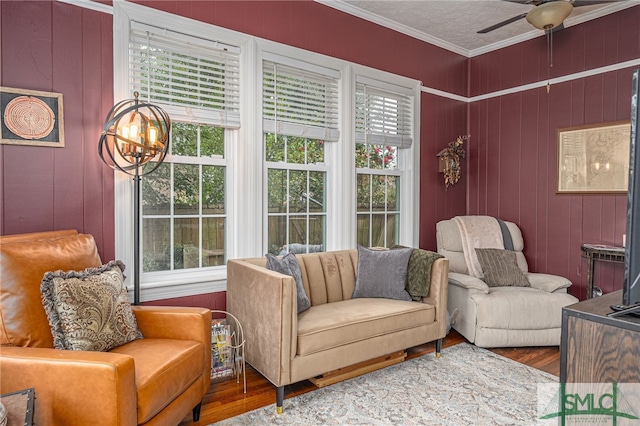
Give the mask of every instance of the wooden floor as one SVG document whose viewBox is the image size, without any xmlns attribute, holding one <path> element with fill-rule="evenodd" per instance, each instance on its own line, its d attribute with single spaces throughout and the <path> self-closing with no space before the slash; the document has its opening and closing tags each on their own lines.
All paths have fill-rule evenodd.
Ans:
<svg viewBox="0 0 640 426">
<path fill-rule="evenodd" d="M 275 387 L 247 364 L 247 393 L 243 393 L 243 382 L 237 383 L 233 380 L 212 384 L 211 389 L 204 399 L 200 421 L 194 424 L 190 415 L 184 419 L 180 426 L 195 425 L 205 425 L 213 423 L 265 406 L 275 403 Z M 532 348 L 509 348 L 491 349 L 495 353 L 549 373 L 559 376 L 560 364 L 559 347 L 534 347 Z M 315 385 L 308 381 L 303 381 L 285 387 L 285 407 L 287 398 L 318 389 Z M 408 359 L 435 353 L 435 342 L 407 349 Z M 444 340 L 443 347 L 447 347 L 466 341 L 466 339 L 453 330 Z"/>
</svg>

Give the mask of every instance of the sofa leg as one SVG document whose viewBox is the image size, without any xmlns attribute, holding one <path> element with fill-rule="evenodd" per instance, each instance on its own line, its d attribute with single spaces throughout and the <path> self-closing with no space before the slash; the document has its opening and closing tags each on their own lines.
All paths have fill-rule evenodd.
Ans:
<svg viewBox="0 0 640 426">
<path fill-rule="evenodd" d="M 277 414 L 282 414 L 283 410 L 284 390 L 284 386 L 281 386 L 276 388 L 276 400 L 277 398 L 276 407 L 277 405 L 276 410 Z"/>
<path fill-rule="evenodd" d="M 436 358 L 440 358 L 441 356 L 442 343 L 443 339 L 438 339 L 436 342 L 436 352 L 435 354 Z"/>
<path fill-rule="evenodd" d="M 200 418 L 201 410 L 202 406 L 202 402 L 201 402 L 193 408 L 192 413 L 193 420 L 194 422 L 198 422 Z"/>
</svg>

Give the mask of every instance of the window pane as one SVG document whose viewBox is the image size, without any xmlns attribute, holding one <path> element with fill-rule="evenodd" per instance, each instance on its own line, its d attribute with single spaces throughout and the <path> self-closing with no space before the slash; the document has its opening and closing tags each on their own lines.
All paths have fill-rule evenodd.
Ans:
<svg viewBox="0 0 640 426">
<path fill-rule="evenodd" d="M 171 189 L 170 180 L 170 164 L 164 162 L 156 171 L 146 176 L 141 180 L 142 184 L 142 211 L 143 215 L 166 215 L 170 214 L 171 205 L 170 198 Z"/>
<path fill-rule="evenodd" d="M 296 243 L 301 244 L 305 244 L 307 240 L 307 217 L 300 215 L 291 215 L 289 221 L 289 244 Z"/>
<path fill-rule="evenodd" d="M 186 123 L 174 122 L 171 127 L 171 151 L 173 155 L 188 156 L 197 156 L 198 130 L 198 125 Z"/>
<path fill-rule="evenodd" d="M 322 215 L 310 215 L 309 218 L 309 243 L 308 252 L 312 252 L 323 251 L 323 247 L 325 232 L 325 224 L 326 216 Z"/>
<path fill-rule="evenodd" d="M 399 215 L 394 214 L 392 215 L 387 215 L 386 224 L 386 233 L 387 231 L 386 240 L 386 246 L 391 247 L 396 244 L 397 244 L 398 240 L 398 235 Z"/>
<path fill-rule="evenodd" d="M 379 145 L 368 145 L 369 152 L 369 156 L 370 160 L 369 164 L 369 168 L 377 170 L 383 169 L 383 165 L 384 151 L 383 147 Z"/>
<path fill-rule="evenodd" d="M 203 230 L 203 240 L 202 267 L 224 265 L 225 232 L 225 218 L 203 218 L 202 222 Z"/>
<path fill-rule="evenodd" d="M 306 139 L 299 137 L 287 137 L 287 163 L 298 164 L 306 164 Z"/>
<path fill-rule="evenodd" d="M 174 269 L 178 269 L 199 268 L 199 227 L 197 218 L 185 218 L 183 219 L 176 219 L 174 223 Z"/>
<path fill-rule="evenodd" d="M 215 155 L 224 157 L 224 129 L 221 127 L 206 126 L 200 126 L 201 152 L 201 156 L 207 157 Z"/>
<path fill-rule="evenodd" d="M 371 179 L 371 175 L 365 174 L 357 174 L 357 211 L 369 211 L 371 206 L 370 199 L 371 201 L 370 191 Z"/>
<path fill-rule="evenodd" d="M 387 176 L 376 175 L 372 175 L 372 189 L 371 202 L 373 211 L 382 211 L 382 212 L 386 210 L 386 182 Z"/>
<path fill-rule="evenodd" d="M 275 162 L 284 162 L 284 157 L 285 137 L 280 135 L 276 140 L 275 134 L 267 133 L 265 136 L 265 155 L 266 161 Z"/>
<path fill-rule="evenodd" d="M 356 168 L 368 168 L 368 160 L 369 156 L 368 151 L 368 145 L 364 144 L 356 144 L 355 157 L 355 164 Z"/>
<path fill-rule="evenodd" d="M 170 219 L 145 219 L 143 222 L 143 233 L 142 237 L 143 245 L 143 272 L 165 271 L 171 269 L 170 248 Z"/>
<path fill-rule="evenodd" d="M 392 146 L 386 146 L 384 150 L 383 160 L 384 168 L 388 170 L 397 170 L 397 148 Z"/>
<path fill-rule="evenodd" d="M 202 214 L 221 214 L 225 213 L 225 190 L 226 186 L 225 181 L 225 167 L 209 166 L 202 166 Z"/>
<path fill-rule="evenodd" d="M 371 214 L 371 247 L 382 247 L 386 246 L 385 241 L 385 236 L 386 214 Z"/>
<path fill-rule="evenodd" d="M 307 163 L 309 164 L 324 163 L 324 141 L 320 140 L 310 139 L 307 142 Z"/>
<path fill-rule="evenodd" d="M 303 212 L 307 210 L 307 202 L 306 198 L 307 188 L 307 172 L 303 171 L 289 171 L 289 209 L 290 213 Z"/>
<path fill-rule="evenodd" d="M 367 247 L 371 246 L 369 241 L 370 227 L 370 214 L 357 214 L 357 243 L 362 246 Z"/>
<path fill-rule="evenodd" d="M 286 174 L 286 170 L 272 169 L 268 169 L 268 207 L 269 213 L 286 213 L 286 208 L 287 185 Z"/>
<path fill-rule="evenodd" d="M 398 198 L 399 190 L 400 189 L 398 185 L 400 179 L 396 176 L 386 176 L 387 188 L 387 210 L 394 211 L 398 210 L 397 202 Z"/>
<path fill-rule="evenodd" d="M 195 165 L 179 164 L 174 164 L 174 202 L 176 215 L 195 214 L 199 214 L 199 166 Z"/>
<path fill-rule="evenodd" d="M 268 219 L 268 251 L 273 254 L 278 255 L 282 249 L 286 244 L 286 235 L 287 237 L 286 228 L 286 216 L 270 216 Z"/>
<path fill-rule="evenodd" d="M 309 172 L 309 190 L 307 195 L 309 203 L 309 212 L 325 212 L 325 172 Z"/>
</svg>

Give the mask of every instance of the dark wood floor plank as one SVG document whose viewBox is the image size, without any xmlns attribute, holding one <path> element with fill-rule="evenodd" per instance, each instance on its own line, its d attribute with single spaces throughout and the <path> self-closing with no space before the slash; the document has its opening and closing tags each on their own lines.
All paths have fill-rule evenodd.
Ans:
<svg viewBox="0 0 640 426">
<path fill-rule="evenodd" d="M 211 389 L 204 399 L 200 421 L 196 423 L 193 422 L 190 415 L 184 419 L 180 426 L 197 426 L 211 424 L 229 418 L 275 403 L 275 387 L 251 367 L 247 365 L 247 392 L 243 393 L 243 382 L 237 383 L 235 379 L 217 383 L 212 383 Z M 547 372 L 559 377 L 560 361 L 559 347 L 529 347 L 527 348 L 504 348 L 490 349 L 495 353 L 510 359 Z M 285 398 L 289 398 L 318 389 L 314 384 L 306 380 L 285 387 Z M 435 343 L 434 342 L 407 349 L 407 360 L 435 352 Z M 453 330 L 445 339 L 443 343 L 444 348 L 452 346 L 466 341 L 466 339 Z"/>
</svg>

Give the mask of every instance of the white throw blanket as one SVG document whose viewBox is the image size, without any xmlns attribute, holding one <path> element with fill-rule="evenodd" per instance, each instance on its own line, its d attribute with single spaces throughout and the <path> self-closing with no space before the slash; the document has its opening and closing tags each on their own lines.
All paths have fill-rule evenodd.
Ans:
<svg viewBox="0 0 640 426">
<path fill-rule="evenodd" d="M 498 222 L 495 218 L 488 216 L 457 216 L 452 219 L 456 222 L 460 231 L 464 256 L 470 275 L 483 279 L 483 273 L 474 248 L 493 248 L 504 249 L 504 243 L 500 226 Z"/>
</svg>

